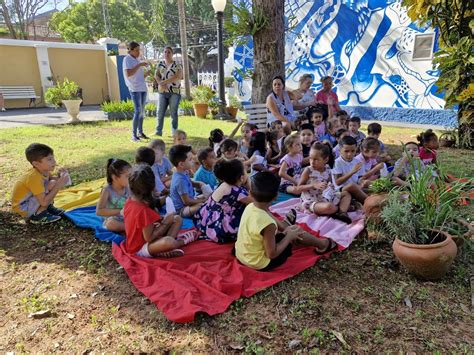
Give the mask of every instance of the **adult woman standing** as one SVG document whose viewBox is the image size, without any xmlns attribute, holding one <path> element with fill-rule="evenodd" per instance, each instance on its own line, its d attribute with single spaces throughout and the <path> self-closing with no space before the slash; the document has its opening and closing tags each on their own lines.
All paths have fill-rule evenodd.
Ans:
<svg viewBox="0 0 474 355">
<path fill-rule="evenodd" d="M 279 120 L 282 122 L 284 130 L 289 134 L 291 131 L 293 124 L 296 119 L 293 110 L 291 99 L 295 99 L 293 93 L 285 90 L 285 80 L 280 76 L 275 76 L 272 81 L 272 92 L 268 95 L 266 100 L 267 116 L 267 125 L 274 121 Z"/>
<path fill-rule="evenodd" d="M 178 129 L 178 108 L 181 97 L 180 92 L 180 82 L 182 78 L 182 66 L 173 60 L 173 51 L 171 47 L 167 46 L 164 52 L 164 59 L 158 63 L 155 75 L 155 79 L 159 86 L 159 94 L 157 118 L 156 136 L 162 136 L 164 118 L 166 110 L 169 105 L 172 121 L 172 135 Z"/>
<path fill-rule="evenodd" d="M 295 100 L 293 101 L 293 105 L 295 109 L 299 110 L 304 109 L 310 106 L 314 106 L 316 103 L 315 95 L 311 87 L 313 83 L 313 78 L 311 74 L 303 74 L 299 79 L 299 84 L 298 89 L 293 91 L 293 95 L 295 96 Z"/>
<path fill-rule="evenodd" d="M 132 124 L 132 141 L 140 141 L 140 138 L 149 139 L 143 132 L 144 109 L 146 101 L 147 89 L 145 81 L 145 74 L 148 75 L 142 68 L 148 66 L 148 63 L 138 59 L 140 55 L 140 47 L 139 43 L 133 41 L 128 43 L 127 47 L 128 49 L 128 55 L 124 57 L 123 66 L 123 75 L 127 86 L 130 92 L 134 106 L 134 114 Z"/>
<path fill-rule="evenodd" d="M 317 92 L 316 97 L 316 102 L 324 104 L 328 106 L 329 118 L 332 118 L 337 112 L 341 110 L 339 103 L 337 94 L 332 90 L 333 84 L 333 80 L 331 76 L 326 76 L 320 79 L 323 87 L 320 91 Z"/>
</svg>

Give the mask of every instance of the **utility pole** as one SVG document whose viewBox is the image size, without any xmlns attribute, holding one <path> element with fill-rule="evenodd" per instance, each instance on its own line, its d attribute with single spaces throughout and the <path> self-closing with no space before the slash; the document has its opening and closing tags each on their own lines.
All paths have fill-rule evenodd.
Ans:
<svg viewBox="0 0 474 355">
<path fill-rule="evenodd" d="M 181 50 L 182 61 L 183 69 L 183 73 L 185 92 L 185 97 L 189 99 L 191 96 L 190 91 L 189 68 L 187 46 L 186 23 L 185 7 L 184 4 L 184 0 L 178 0 L 179 27 L 180 32 Z"/>
</svg>

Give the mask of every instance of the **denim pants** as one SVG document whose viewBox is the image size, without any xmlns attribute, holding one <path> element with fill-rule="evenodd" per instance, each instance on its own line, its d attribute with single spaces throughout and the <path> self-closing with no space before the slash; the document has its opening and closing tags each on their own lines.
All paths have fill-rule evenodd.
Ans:
<svg viewBox="0 0 474 355">
<path fill-rule="evenodd" d="M 134 106 L 134 114 L 132 124 L 132 136 L 137 137 L 138 135 L 143 134 L 143 127 L 144 113 L 146 101 L 147 93 L 145 92 L 130 92 Z"/>
<path fill-rule="evenodd" d="M 171 93 L 160 93 L 159 95 L 157 116 L 157 120 L 156 135 L 162 135 L 164 120 L 165 113 L 169 105 L 170 113 L 172 121 L 172 131 L 173 135 L 178 126 L 178 108 L 181 97 L 181 94 Z"/>
</svg>

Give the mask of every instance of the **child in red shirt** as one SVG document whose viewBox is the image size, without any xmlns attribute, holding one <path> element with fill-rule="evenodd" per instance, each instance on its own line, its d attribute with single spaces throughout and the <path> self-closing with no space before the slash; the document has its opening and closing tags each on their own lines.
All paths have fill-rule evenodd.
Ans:
<svg viewBox="0 0 474 355">
<path fill-rule="evenodd" d="M 132 169 L 129 178 L 129 185 L 132 197 L 128 199 L 124 207 L 124 215 L 126 235 L 125 248 L 128 253 L 143 257 L 172 257 L 184 255 L 184 251 L 179 248 L 195 240 L 198 235 L 195 230 L 178 236 L 182 223 L 181 217 L 173 214 L 167 215 L 164 219 L 159 215 L 154 208 L 154 201 L 152 194 L 155 188 L 155 176 L 150 166 L 143 164 L 139 164 Z"/>
<path fill-rule="evenodd" d="M 430 129 L 426 131 L 417 136 L 417 140 L 420 142 L 419 157 L 422 161 L 424 165 L 437 164 L 437 154 L 436 150 L 438 149 L 439 145 L 438 138 L 436 134 Z"/>
</svg>

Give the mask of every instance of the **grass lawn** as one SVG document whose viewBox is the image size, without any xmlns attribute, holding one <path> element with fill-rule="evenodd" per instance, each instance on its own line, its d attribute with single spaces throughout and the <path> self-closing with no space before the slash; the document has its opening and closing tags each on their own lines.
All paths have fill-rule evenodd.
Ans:
<svg viewBox="0 0 474 355">
<path fill-rule="evenodd" d="M 133 287 L 124 271 L 112 257 L 109 244 L 98 242 L 91 231 L 77 228 L 67 220 L 44 228 L 27 224 L 9 212 L 9 198 L 15 178 L 30 165 L 24 158 L 24 147 L 33 142 L 42 142 L 54 148 L 58 165 L 69 168 L 74 184 L 103 177 L 107 158 L 116 157 L 131 161 L 139 144 L 129 141 L 131 121 L 81 124 L 77 126 L 42 126 L 1 130 L 0 147 L 1 184 L 0 255 L 0 305 L 4 315 L 0 324 L 0 351 L 35 352 L 190 352 L 238 352 L 255 353 L 368 351 L 372 352 L 401 351 L 474 353 L 474 326 L 471 304 L 472 251 L 464 247 L 449 274 L 440 282 L 421 282 L 407 274 L 397 263 L 391 251 L 390 242 L 369 230 L 368 236 L 360 236 L 349 249 L 317 264 L 296 277 L 261 292 L 252 298 L 237 300 L 225 314 L 212 317 L 201 315 L 193 324 L 183 325 L 171 323 L 142 295 Z M 179 127 L 187 132 L 189 142 L 197 148 L 206 146 L 209 130 L 219 127 L 229 134 L 236 124 L 183 116 Z M 440 149 L 440 159 L 455 176 L 474 176 L 473 151 Z M 415 140 L 419 130 L 385 127 L 381 137 L 392 156 L 400 156 L 399 141 Z M 51 316 L 43 319 L 28 318 L 30 312 L 51 309 Z M 150 118 L 145 120 L 145 134 L 154 132 L 155 120 Z M 473 213 L 472 204 L 463 210 L 463 214 Z M 164 139 L 170 147 L 171 137 L 165 135 Z M 170 126 L 167 120 L 164 131 L 169 133 Z"/>
</svg>

